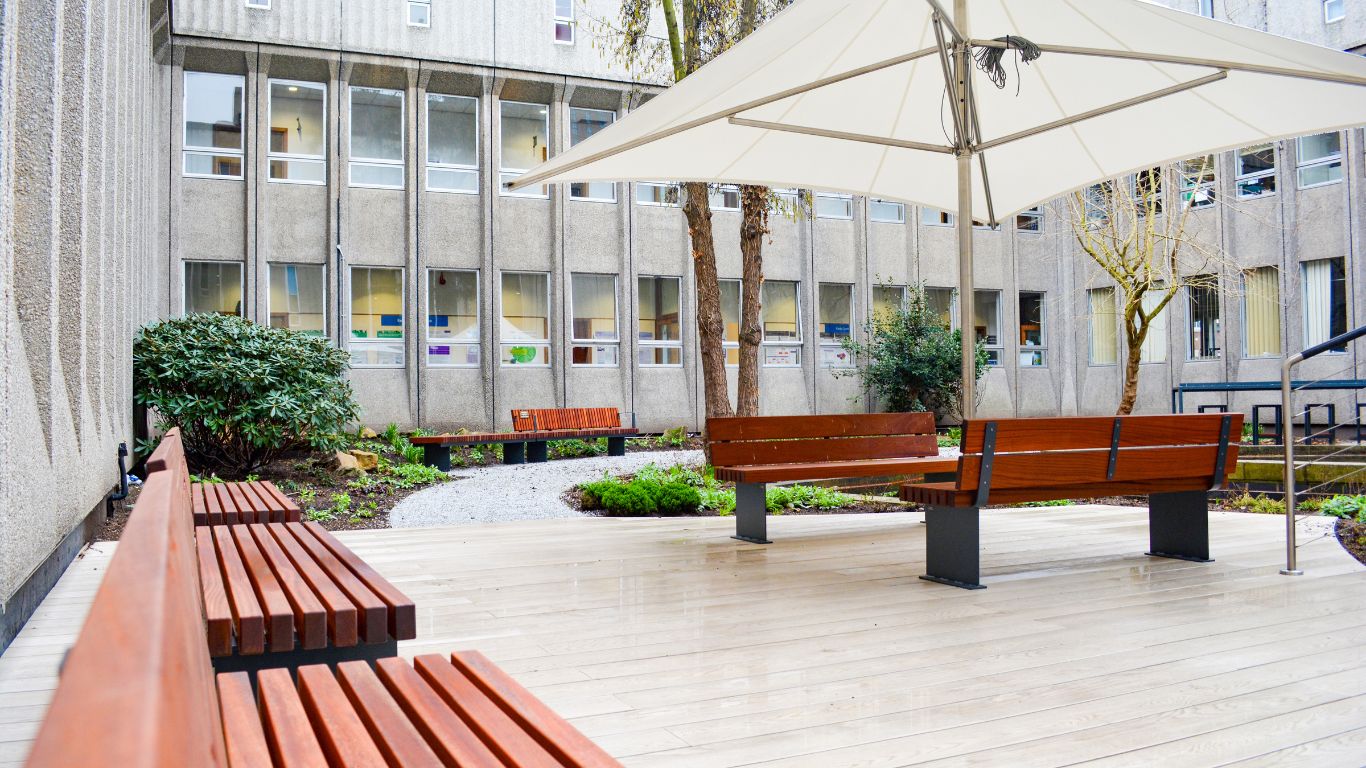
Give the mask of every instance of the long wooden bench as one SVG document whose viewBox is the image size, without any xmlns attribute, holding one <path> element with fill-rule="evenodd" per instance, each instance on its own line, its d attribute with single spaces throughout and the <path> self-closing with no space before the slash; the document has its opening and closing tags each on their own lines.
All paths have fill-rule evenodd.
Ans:
<svg viewBox="0 0 1366 768">
<path fill-rule="evenodd" d="M 245 672 L 213 674 L 197 575 L 196 549 L 183 464 L 168 447 L 149 474 L 77 640 L 66 658 L 61 678 L 28 759 L 33 768 L 261 768 L 267 766 L 346 766 L 415 765 L 619 767 L 618 763 L 476 651 L 379 661 L 302 666 L 293 677 L 286 669 L 262 670 L 253 681 Z M 180 440 L 173 430 L 162 442 Z"/>
<path fill-rule="evenodd" d="M 244 482 L 192 483 L 191 492 L 194 525 L 216 525 L 244 523 L 266 523 L 299 522 L 302 518 L 301 508 L 269 481 L 248 481 Z"/>
<path fill-rule="evenodd" d="M 453 447 L 501 443 L 503 447 L 503 464 L 544 463 L 548 458 L 548 440 L 607 438 L 608 455 L 621 456 L 625 454 L 625 439 L 639 434 L 635 427 L 622 427 L 620 414 L 615 408 L 566 408 L 562 409 L 517 409 L 512 411 L 513 432 L 504 432 L 412 437 L 411 442 L 424 448 L 424 463 L 445 471 L 451 470 L 450 452 Z"/>
<path fill-rule="evenodd" d="M 766 484 L 772 482 L 923 475 L 932 480 L 951 479 L 958 461 L 939 458 L 933 413 L 891 413 L 799 416 L 708 418 L 707 426 L 711 460 L 717 480 L 736 483 L 736 539 L 766 544 Z"/>
<path fill-rule="evenodd" d="M 994 504 L 1135 495 L 1149 496 L 1149 555 L 1209 562 L 1208 492 L 1221 488 L 1237 464 L 1243 414 L 1186 415 L 975 420 L 964 423 L 956 481 L 902 485 L 901 498 L 926 505 L 926 580 L 969 589 L 980 589 L 979 517 L 981 507 Z"/>
</svg>

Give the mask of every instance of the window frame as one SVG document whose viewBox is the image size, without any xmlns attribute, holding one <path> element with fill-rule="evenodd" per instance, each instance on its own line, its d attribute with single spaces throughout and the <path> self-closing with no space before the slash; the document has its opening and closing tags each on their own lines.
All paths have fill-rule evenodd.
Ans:
<svg viewBox="0 0 1366 768">
<path fill-rule="evenodd" d="M 652 207 L 671 207 L 676 208 L 681 206 L 681 184 L 666 182 L 635 182 L 635 201 L 637 205 Z M 640 191 L 644 188 L 666 191 L 664 202 L 648 201 L 640 199 Z M 676 201 L 672 202 L 666 201 L 670 190 Z"/>
<path fill-rule="evenodd" d="M 191 264 L 235 265 L 238 267 L 239 300 L 241 306 L 236 316 L 245 318 L 247 295 L 245 289 L 246 271 L 244 262 L 227 260 L 211 259 L 183 259 L 181 271 L 182 283 L 180 317 L 185 317 L 189 315 L 188 306 L 188 288 L 189 284 L 188 273 Z"/>
<path fill-rule="evenodd" d="M 1116 367 L 1120 358 L 1118 295 L 1117 287 L 1111 285 L 1088 288 L 1086 294 L 1088 304 L 1087 311 L 1088 343 L 1087 357 L 1088 367 Z M 1110 303 L 1110 329 L 1114 352 L 1114 359 L 1109 361 L 1100 361 L 1096 359 L 1097 319 L 1100 315 L 1096 311 L 1096 294 L 1108 294 Z"/>
<path fill-rule="evenodd" d="M 637 288 L 635 321 L 636 319 L 636 366 L 646 368 L 682 368 L 683 364 L 684 300 L 682 276 L 641 274 L 636 276 Z M 673 280 L 677 286 L 679 307 L 678 325 L 680 338 L 676 340 L 641 339 L 641 323 L 644 319 L 640 309 L 640 280 Z M 648 350 L 668 349 L 677 350 L 678 363 L 641 363 L 639 353 L 641 349 Z M 654 321 L 658 325 L 658 307 L 657 306 Z"/>
<path fill-rule="evenodd" d="M 1323 0 L 1323 11 L 1325 24 L 1330 24 L 1339 22 L 1344 20 L 1346 15 L 1346 9 L 1344 0 Z M 1330 16 L 1329 7 L 1335 4 L 1339 10 L 1337 16 Z"/>
<path fill-rule="evenodd" d="M 973 306 L 975 313 L 982 304 L 981 299 L 983 294 L 991 294 L 995 297 L 997 330 L 997 342 L 991 345 L 985 341 L 991 337 L 989 333 L 984 333 L 984 338 L 981 342 L 988 355 L 988 367 L 1002 367 L 1004 363 L 1005 349 L 1004 337 L 1002 332 L 1003 318 L 1002 290 L 994 289 L 974 289 L 974 299 Z M 974 341 L 976 341 L 976 330 L 974 326 Z M 993 361 L 992 352 L 996 353 Z"/>
<path fill-rule="evenodd" d="M 1140 347 L 1140 365 L 1151 364 L 1167 364 L 1170 360 L 1170 345 L 1169 338 L 1170 328 L 1169 321 L 1174 301 L 1169 301 L 1162 311 L 1149 320 L 1148 334 L 1145 338 L 1145 345 L 1151 340 L 1155 339 L 1159 342 L 1154 345 L 1156 349 L 1161 350 L 1161 359 L 1152 359 L 1144 354 L 1144 350 Z M 1150 296 L 1155 297 L 1159 302 L 1166 289 L 1165 283 L 1154 283 L 1152 287 L 1145 293 L 1142 301 L 1146 304 Z M 1160 330 L 1159 334 L 1154 337 L 1154 332 Z M 1118 326 L 1118 317 L 1115 324 Z"/>
<path fill-rule="evenodd" d="M 714 211 L 721 211 L 736 212 L 741 211 L 743 203 L 739 185 L 733 184 L 723 184 L 719 185 L 709 185 L 708 190 L 709 208 Z M 730 193 L 734 195 L 735 204 L 733 206 L 726 203 L 726 198 Z"/>
<path fill-rule="evenodd" d="M 272 9 L 272 0 L 245 0 L 245 6 L 247 9 L 258 10 L 264 10 L 268 11 Z"/>
<path fill-rule="evenodd" d="M 908 286 L 904 284 L 875 284 L 870 286 L 869 297 L 868 317 L 870 321 L 875 318 L 879 310 L 876 298 L 876 292 L 879 290 L 895 290 L 900 292 L 900 298 L 892 311 L 899 311 L 906 307 L 908 291 Z"/>
<path fill-rule="evenodd" d="M 498 361 L 500 368 L 522 368 L 547 369 L 552 367 L 554 358 L 553 345 L 550 338 L 553 334 L 553 319 L 554 313 L 553 298 L 552 273 L 548 271 L 520 270 L 499 270 L 498 318 L 499 322 Z M 547 338 L 536 340 L 522 340 L 518 342 L 507 342 L 502 338 L 501 325 L 506 316 L 503 295 L 503 279 L 504 275 L 536 275 L 544 277 L 546 293 L 546 328 Z M 532 346 L 544 348 L 547 352 L 547 359 L 544 363 L 536 364 L 508 363 L 503 361 L 503 349 L 511 346 Z"/>
<path fill-rule="evenodd" d="M 739 356 L 739 343 L 738 339 L 739 327 L 743 319 L 743 298 L 744 282 L 742 278 L 718 278 L 718 288 L 720 284 L 732 282 L 736 284 L 735 316 L 737 320 L 737 341 L 729 341 L 725 339 L 725 316 L 724 305 L 720 306 L 723 323 L 722 348 L 726 359 L 725 368 L 737 368 Z M 724 299 L 724 292 L 718 290 L 718 303 Z M 736 363 L 730 362 L 731 351 L 735 352 Z"/>
<path fill-rule="evenodd" d="M 1194 210 L 1211 207 L 1217 203 L 1218 163 L 1217 154 L 1207 154 L 1186 159 L 1178 162 L 1179 188 L 1182 206 Z M 1198 167 L 1198 174 L 1190 172 L 1190 161 L 1208 157 L 1208 163 Z M 1207 170 L 1209 179 L 1204 178 Z"/>
<path fill-rule="evenodd" d="M 560 45 L 573 46 L 576 42 L 576 12 L 573 0 L 569 0 L 569 16 L 561 16 L 557 0 L 551 0 L 553 17 L 552 39 L 555 44 Z M 558 33 L 562 27 L 568 30 L 568 40 L 561 40 Z"/>
<path fill-rule="evenodd" d="M 1348 264 L 1345 257 L 1339 256 L 1299 261 L 1302 333 L 1307 344 L 1316 345 L 1327 341 L 1335 337 L 1332 314 L 1336 305 L 1331 292 L 1337 288 L 1338 282 L 1333 280 L 1330 273 L 1330 286 L 1329 305 L 1325 310 L 1328 314 L 1328 330 L 1326 338 L 1321 340 L 1311 340 L 1308 326 L 1310 317 L 1307 293 L 1308 287 L 1307 273 L 1309 264 L 1321 262 L 1336 263 L 1340 265 L 1342 276 L 1340 283 L 1342 292 L 1341 302 L 1344 310 L 1343 329 L 1340 333 L 1346 333 L 1351 327 L 1351 298 L 1349 294 Z M 1324 354 L 1343 355 L 1348 352 L 1349 345 L 1326 350 Z"/>
<path fill-rule="evenodd" d="M 1019 367 L 1026 368 L 1045 369 L 1049 367 L 1049 356 L 1048 331 L 1049 321 L 1046 302 L 1047 293 L 1042 291 L 1017 291 L 1017 302 L 1023 303 L 1025 296 L 1038 296 L 1039 322 L 1038 334 L 1040 343 L 1036 345 L 1026 345 L 1024 338 L 1024 314 L 1022 306 L 1017 307 L 1017 327 L 1020 333 L 1020 339 L 1018 347 Z M 1023 362 L 1024 354 L 1039 353 L 1040 362 L 1036 364 Z"/>
<path fill-rule="evenodd" d="M 804 344 L 801 311 L 802 300 L 800 280 L 771 280 L 765 279 L 760 285 L 760 314 L 759 321 L 761 333 L 760 349 L 761 353 L 760 365 L 764 368 L 801 369 Z M 763 313 L 763 309 L 772 305 L 763 294 L 768 285 L 789 284 L 793 285 L 794 303 L 794 317 L 795 339 L 768 339 Z M 785 363 L 770 363 L 767 350 L 773 348 L 787 348 L 796 350 L 795 362 Z M 741 284 L 741 313 L 743 313 L 743 282 Z"/>
<path fill-rule="evenodd" d="M 1296 138 L 1296 174 L 1297 188 L 1301 190 L 1318 188 L 1342 183 L 1344 177 L 1343 166 L 1344 156 L 1342 136 L 1342 131 L 1329 131 L 1318 134 L 1313 134 Z M 1303 140 L 1329 134 L 1336 134 L 1338 150 L 1334 153 L 1306 160 Z M 1331 167 L 1333 163 L 1337 165 L 1338 172 L 1337 178 L 1311 184 L 1304 184 L 1304 171 L 1324 167 Z"/>
<path fill-rule="evenodd" d="M 815 218 L 820 219 L 848 221 L 854 219 L 854 206 L 853 195 L 849 194 L 828 192 L 813 192 L 813 213 Z M 835 202 L 842 203 L 844 212 L 834 215 L 822 214 L 821 209 L 822 200 L 828 203 Z"/>
<path fill-rule="evenodd" d="M 1248 305 L 1252 292 L 1248 286 L 1248 279 L 1251 274 L 1258 271 L 1268 269 L 1273 270 L 1276 274 L 1276 286 L 1277 290 L 1276 305 L 1280 306 L 1281 270 L 1277 265 L 1264 265 L 1257 267 L 1251 267 L 1240 270 L 1240 278 L 1242 282 L 1242 299 L 1240 303 L 1240 327 L 1242 331 L 1241 347 L 1242 359 L 1250 360 L 1269 359 L 1278 359 L 1283 356 L 1284 346 L 1284 330 L 1278 316 L 1276 320 L 1279 350 L 1273 353 L 1266 353 L 1254 355 L 1249 352 Z"/>
<path fill-rule="evenodd" d="M 869 198 L 868 203 L 868 217 L 870 222 L 880 223 L 899 224 L 906 224 L 905 203 L 885 200 L 878 198 Z M 889 207 L 897 210 L 897 216 L 894 218 L 882 218 L 877 215 L 876 211 L 884 207 Z"/>
<path fill-rule="evenodd" d="M 357 364 L 352 355 L 350 363 L 352 369 L 402 370 L 407 368 L 407 348 L 409 339 L 406 330 L 407 291 L 405 267 L 363 264 L 353 264 L 348 267 L 346 282 L 348 300 L 347 305 L 347 354 L 353 353 L 353 345 L 359 343 L 362 349 L 368 346 L 377 346 L 382 343 L 392 344 L 394 340 L 382 340 L 377 337 L 372 339 L 368 338 L 358 339 L 354 336 L 354 275 L 356 269 L 397 271 L 399 275 L 398 283 L 400 290 L 399 300 L 401 309 L 400 316 L 405 324 L 400 326 L 402 335 L 397 339 L 402 349 L 401 361 L 396 364 Z"/>
<path fill-rule="evenodd" d="M 407 0 L 407 26 L 417 28 L 431 28 L 431 0 Z M 418 7 L 426 9 L 426 20 L 422 23 L 413 22 L 413 11 Z"/>
<path fill-rule="evenodd" d="M 1214 19 L 1214 0 L 1199 0 L 1198 7 L 1198 14 L 1206 18 Z"/>
<path fill-rule="evenodd" d="M 921 226 L 940 227 L 952 227 L 956 226 L 956 217 L 954 213 L 931 207 L 922 206 L 920 209 L 921 213 L 920 222 Z M 939 221 L 929 221 L 928 214 L 935 214 Z"/>
<path fill-rule="evenodd" d="M 817 367 L 822 369 L 841 370 L 855 367 L 852 356 L 842 364 L 828 363 L 825 357 L 825 350 L 845 350 L 840 338 L 853 338 L 854 320 L 857 316 L 856 297 L 853 283 L 818 282 L 816 299 L 817 351 Z M 849 312 L 847 327 L 843 337 L 827 338 L 824 332 L 823 311 L 824 306 L 822 296 L 826 288 L 844 288 L 847 292 Z"/>
<path fill-rule="evenodd" d="M 616 204 L 618 202 L 617 195 L 617 184 L 613 182 L 571 182 L 566 185 L 569 199 L 573 201 Z M 618 117 L 617 111 L 597 108 L 569 106 L 570 137 L 570 147 L 578 145 L 573 139 L 574 112 L 578 111 L 602 113 L 612 116 L 604 128 L 614 124 Z M 574 195 L 574 188 L 577 184 L 581 184 L 587 189 L 591 189 L 594 184 L 603 184 L 611 189 L 611 197 L 597 197 L 589 195 Z"/>
<path fill-rule="evenodd" d="M 1044 210 L 1042 205 L 1038 205 L 1018 212 L 1015 216 L 1015 229 L 1018 233 L 1033 234 L 1042 234 L 1043 230 Z M 1032 226 L 1021 224 L 1025 220 L 1033 222 Z"/>
<path fill-rule="evenodd" d="M 377 189 L 402 190 L 406 188 L 406 93 L 401 89 L 378 88 L 351 84 L 348 88 L 347 101 L 347 113 L 348 187 Z M 353 150 L 355 129 L 353 97 L 357 89 L 393 94 L 398 94 L 400 99 L 399 112 L 400 159 L 396 161 L 387 159 L 371 158 L 355 155 Z M 359 183 L 354 180 L 354 170 L 357 165 L 365 167 L 399 168 L 402 180 L 398 185 Z"/>
<path fill-rule="evenodd" d="M 266 126 L 268 131 L 273 131 L 274 92 L 273 88 L 277 84 L 289 87 L 306 88 L 322 91 L 323 99 L 322 103 L 323 109 L 322 119 L 323 153 L 318 155 L 284 152 L 275 152 L 269 149 L 271 141 L 267 140 L 267 183 L 294 184 L 309 186 L 327 186 L 327 160 L 328 156 L 326 127 L 327 121 L 327 83 L 278 78 L 269 78 L 267 82 L 267 105 Z M 302 179 L 276 179 L 269 173 L 270 163 L 273 159 L 283 162 L 304 162 L 321 166 L 323 170 L 323 178 L 317 181 Z"/>
<path fill-rule="evenodd" d="M 1186 318 L 1186 362 L 1217 362 L 1223 359 L 1223 347 L 1219 346 L 1220 340 L 1219 336 L 1222 331 L 1223 315 L 1216 275 L 1212 285 L 1197 285 L 1189 282 L 1182 287 L 1185 294 Z M 1214 351 L 1212 356 L 1197 356 L 1194 349 L 1195 333 L 1195 312 L 1196 300 L 1193 293 L 1197 291 L 1212 291 L 1214 298 L 1214 305 L 1216 310 L 1215 325 L 1212 338 L 1213 344 L 1210 348 Z M 1211 339 L 1210 331 L 1202 325 L 1201 330 L 1202 341 Z"/>
<path fill-rule="evenodd" d="M 569 332 L 569 365 L 574 368 L 620 368 L 622 342 L 621 337 L 620 281 L 618 273 L 584 272 L 570 272 L 569 277 L 568 292 L 570 317 Z M 574 283 L 577 276 L 584 276 L 597 278 L 610 277 L 612 282 L 613 324 L 614 337 L 610 340 L 578 337 L 575 332 L 575 325 L 578 319 Z M 593 347 L 611 347 L 616 349 L 615 362 L 609 363 L 579 363 L 574 361 L 574 353 L 579 349 L 588 349 L 591 353 Z"/>
<path fill-rule="evenodd" d="M 483 367 L 482 286 L 480 270 L 476 268 L 460 268 L 426 267 L 426 275 L 424 316 L 424 363 L 428 368 L 464 369 L 477 369 Z M 431 286 L 432 274 L 438 272 L 473 274 L 475 283 L 475 326 L 478 339 L 474 342 L 453 342 L 448 339 L 435 339 L 431 336 L 432 298 L 433 292 Z M 439 346 L 448 346 L 473 347 L 477 349 L 479 359 L 473 363 L 433 363 L 430 347 L 434 345 Z"/>
<path fill-rule="evenodd" d="M 948 328 L 951 332 L 959 329 L 961 321 L 958 305 L 959 290 L 951 286 L 939 286 L 921 285 L 921 294 L 928 308 L 933 309 L 930 300 L 930 291 L 941 292 L 948 292 L 949 301 L 948 308 L 948 317 L 949 323 Z"/>
<path fill-rule="evenodd" d="M 246 168 L 247 122 L 245 110 L 246 90 L 246 76 L 238 74 L 192 70 L 184 70 L 181 77 L 182 89 L 182 136 L 182 176 L 190 178 L 229 180 L 244 180 Z M 241 116 L 241 125 L 239 133 L 239 147 L 235 149 L 194 145 L 189 142 L 188 131 L 189 123 L 187 119 L 190 89 L 186 80 L 192 75 L 204 75 L 236 78 L 241 84 L 236 112 Z M 239 171 L 236 175 L 191 172 L 186 169 L 186 162 L 191 155 L 200 156 L 206 155 L 211 158 L 216 155 L 233 157 L 237 158 Z"/>
<path fill-rule="evenodd" d="M 479 195 L 481 183 L 479 163 L 481 139 L 480 135 L 479 98 L 457 94 L 448 94 L 428 91 L 424 102 L 426 126 L 423 141 L 424 162 L 423 187 L 424 191 L 453 194 Z M 475 119 L 474 124 L 474 150 L 476 162 L 472 165 L 434 162 L 431 159 L 430 142 L 432 134 L 431 125 L 431 105 L 434 96 L 440 99 L 467 99 L 473 102 Z M 431 185 L 431 173 L 433 169 L 440 171 L 472 173 L 475 180 L 474 189 L 458 189 L 435 186 Z"/>
<path fill-rule="evenodd" d="M 532 102 L 499 99 L 499 136 L 500 140 L 498 150 L 498 190 L 500 196 L 536 199 L 548 199 L 550 195 L 549 185 L 540 185 L 539 192 L 527 190 L 511 191 L 505 185 L 531 170 L 529 168 L 521 169 L 505 167 L 504 162 L 504 155 L 502 144 L 504 129 L 504 122 L 507 118 L 503 111 L 503 106 L 509 104 L 524 106 L 539 107 L 544 111 L 546 146 L 546 158 L 554 157 L 550 150 L 552 142 L 549 111 L 551 105 Z M 508 174 L 516 174 L 511 179 L 505 178 Z"/>
<path fill-rule="evenodd" d="M 1279 155 L 1275 142 L 1266 142 L 1240 148 L 1234 152 L 1235 176 L 1235 194 L 1238 199 L 1255 199 L 1272 196 L 1278 194 L 1277 172 L 1279 168 Z M 1242 164 L 1244 157 L 1248 156 L 1254 150 L 1264 146 L 1270 148 L 1272 155 L 1272 163 L 1270 168 L 1251 172 L 1244 172 Z M 1262 191 L 1255 194 L 1245 194 L 1243 190 L 1243 184 L 1249 182 L 1260 181 L 1269 177 L 1272 181 L 1272 188 L 1268 191 Z"/>
<path fill-rule="evenodd" d="M 320 284 L 322 290 L 321 305 L 321 313 L 322 321 L 321 338 L 328 339 L 328 306 L 327 302 L 328 272 L 328 265 L 323 263 L 294 262 L 280 261 L 268 261 L 267 266 L 267 285 L 265 293 L 266 311 L 265 315 L 268 326 L 272 317 L 271 304 L 271 271 L 273 267 L 307 267 L 320 269 L 322 273 Z"/>
</svg>

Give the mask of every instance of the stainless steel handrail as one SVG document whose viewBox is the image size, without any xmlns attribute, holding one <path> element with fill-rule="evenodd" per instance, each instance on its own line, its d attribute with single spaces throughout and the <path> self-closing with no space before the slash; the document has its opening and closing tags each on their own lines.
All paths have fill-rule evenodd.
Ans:
<svg viewBox="0 0 1366 768">
<path fill-rule="evenodd" d="M 1283 575 L 1303 575 L 1303 571 L 1297 567 L 1296 554 L 1296 511 L 1297 505 L 1295 481 L 1293 414 L 1292 407 L 1292 369 L 1300 363 L 1333 349 L 1342 347 L 1351 342 L 1366 335 L 1366 325 L 1357 328 L 1290 356 L 1283 361 L 1281 376 L 1282 405 L 1284 437 L 1284 481 L 1286 513 L 1286 535 L 1287 557 L 1286 567 L 1279 572 Z M 1310 428 L 1306 420 L 1306 431 Z"/>
</svg>

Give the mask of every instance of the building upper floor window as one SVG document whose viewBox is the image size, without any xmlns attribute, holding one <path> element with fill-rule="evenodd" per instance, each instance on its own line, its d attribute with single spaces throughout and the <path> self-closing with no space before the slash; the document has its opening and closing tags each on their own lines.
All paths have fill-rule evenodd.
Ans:
<svg viewBox="0 0 1366 768">
<path fill-rule="evenodd" d="M 1096 366 L 1115 365 L 1118 359 L 1118 330 L 1116 306 L 1116 290 L 1112 287 L 1088 289 L 1089 363 Z"/>
<path fill-rule="evenodd" d="M 350 186 L 402 189 L 404 185 L 404 92 L 397 90 L 351 86 L 349 94 Z"/>
<path fill-rule="evenodd" d="M 506 367 L 549 366 L 551 362 L 549 341 L 550 319 L 550 282 L 548 273 L 528 272 L 502 272 L 501 280 L 500 364 Z"/>
<path fill-rule="evenodd" d="M 814 194 L 814 204 L 815 214 L 817 218 L 849 220 L 853 218 L 853 199 L 851 195 L 818 192 Z"/>
<path fill-rule="evenodd" d="M 574 107 L 570 109 L 570 145 L 575 146 L 614 122 L 616 114 L 614 111 Z M 616 202 L 616 185 L 612 182 L 576 182 L 570 184 L 570 196 L 574 199 L 604 202 Z"/>
<path fill-rule="evenodd" d="M 1042 367 L 1047 365 L 1047 349 L 1045 331 L 1045 311 L 1044 294 L 1036 292 L 1020 292 L 1019 297 L 1019 328 L 1020 336 L 1019 365 L 1026 367 Z"/>
<path fill-rule="evenodd" d="M 681 277 L 639 276 L 638 281 L 638 364 L 642 366 L 682 366 Z"/>
<path fill-rule="evenodd" d="M 1250 198 L 1276 193 L 1276 165 L 1275 148 L 1271 142 L 1240 149 L 1236 155 L 1236 174 L 1237 196 L 1241 198 Z"/>
<path fill-rule="evenodd" d="M 247 8 L 263 10 L 271 10 L 271 0 L 245 0 L 245 4 Z"/>
<path fill-rule="evenodd" d="M 921 207 L 921 224 L 929 226 L 954 226 L 954 214 L 934 208 Z"/>
<path fill-rule="evenodd" d="M 1340 21 L 1345 18 L 1345 4 L 1344 0 L 1324 0 L 1323 4 L 1323 8 L 1325 23 L 1332 23 Z"/>
<path fill-rule="evenodd" d="M 1214 18 L 1214 0 L 1199 0 L 1199 11 L 1200 15 L 1210 18 Z"/>
<path fill-rule="evenodd" d="M 1187 299 L 1187 348 L 1189 360 L 1209 360 L 1221 358 L 1219 342 L 1221 326 L 1220 307 L 1217 276 L 1212 275 L 1192 277 L 1186 287 Z"/>
<path fill-rule="evenodd" d="M 268 316 L 271 327 L 286 329 L 320 337 L 325 335 L 326 325 L 325 297 L 326 293 L 325 267 L 315 264 L 269 264 Z"/>
<path fill-rule="evenodd" d="M 243 268 L 239 262 L 185 261 L 184 266 L 184 314 L 209 313 L 242 316 Z"/>
<path fill-rule="evenodd" d="M 975 338 L 985 347 L 989 366 L 1001 366 L 1003 343 L 1000 327 L 1001 309 L 1001 292 L 992 290 L 975 290 L 973 303 Z"/>
<path fill-rule="evenodd" d="M 471 97 L 428 93 L 426 102 L 427 110 L 427 155 L 426 184 L 429 191 L 455 192 L 477 194 L 479 190 L 478 157 L 478 99 Z"/>
<path fill-rule="evenodd" d="M 430 27 L 431 17 L 431 4 L 430 0 L 408 0 L 407 6 L 408 12 L 407 22 L 409 26 L 420 27 Z"/>
<path fill-rule="evenodd" d="M 661 182 L 641 182 L 636 185 L 636 202 L 641 205 L 677 207 L 680 203 L 681 190 L 679 185 Z"/>
<path fill-rule="evenodd" d="M 617 277 L 613 274 L 594 274 L 576 273 L 571 276 L 571 300 L 572 312 L 571 337 L 571 363 L 576 366 L 617 367 L 619 362 L 620 339 L 618 333 L 617 310 Z"/>
<path fill-rule="evenodd" d="M 472 270 L 428 269 L 427 277 L 427 365 L 437 367 L 477 367 L 481 364 L 479 313 L 479 286 L 478 273 Z"/>
<path fill-rule="evenodd" d="M 853 284 L 820 283 L 818 289 L 819 365 L 824 368 L 848 368 L 853 366 L 852 354 L 843 346 L 843 341 L 851 337 L 853 310 Z"/>
<path fill-rule="evenodd" d="M 575 41 L 575 15 L 574 0 L 554 0 L 554 40 L 557 44 L 572 45 Z"/>
<path fill-rule="evenodd" d="M 737 211 L 741 210 L 741 192 L 738 185 L 721 185 L 708 188 L 709 206 L 714 210 Z"/>
<path fill-rule="evenodd" d="M 547 105 L 507 101 L 500 101 L 501 150 L 500 155 L 500 187 L 505 195 L 532 197 L 548 197 L 548 189 L 545 185 L 509 192 L 505 185 L 549 158 L 549 121 Z"/>
<path fill-rule="evenodd" d="M 1279 357 L 1282 353 L 1280 328 L 1281 324 L 1280 312 L 1281 308 L 1279 284 L 1279 271 L 1274 265 L 1243 271 L 1244 291 L 1244 353 L 1246 357 Z"/>
<path fill-rule="evenodd" d="M 351 292 L 351 336 L 349 340 L 352 368 L 402 368 L 405 363 L 404 321 L 405 291 L 402 268 L 352 267 L 350 271 Z"/>
<path fill-rule="evenodd" d="M 869 210 L 868 214 L 871 221 L 886 223 L 905 223 L 905 204 L 875 199 L 869 199 Z"/>
<path fill-rule="evenodd" d="M 1034 233 L 1038 233 L 1042 231 L 1043 209 L 1040 205 L 1020 212 L 1016 217 L 1016 227 L 1017 231 Z"/>
<path fill-rule="evenodd" d="M 1130 178 L 1131 184 L 1130 189 L 1133 205 L 1138 215 L 1142 216 L 1162 214 L 1165 200 L 1164 194 L 1163 167 L 1154 167 L 1136 173 Z"/>
<path fill-rule="evenodd" d="M 272 79 L 269 84 L 269 121 L 270 125 L 269 162 L 269 179 L 274 182 L 322 185 L 326 182 L 326 84 Z"/>
<path fill-rule="evenodd" d="M 1297 166 L 1298 186 L 1303 189 L 1341 182 L 1342 176 L 1341 133 L 1331 132 L 1311 136 L 1299 137 L 1297 141 Z"/>
<path fill-rule="evenodd" d="M 243 112 L 245 80 L 244 76 L 186 71 L 184 75 L 184 134 L 183 173 L 188 176 L 231 178 L 243 178 Z"/>
<path fill-rule="evenodd" d="M 1182 202 L 1189 207 L 1196 208 L 1206 207 L 1214 204 L 1216 196 L 1215 186 L 1216 182 L 1215 160 L 1213 155 L 1205 155 L 1185 160 L 1177 165 L 1180 178 Z"/>
<path fill-rule="evenodd" d="M 1348 311 L 1345 261 L 1340 257 L 1303 262 L 1303 305 L 1305 340 L 1307 346 L 1318 345 L 1346 332 Z M 1346 345 L 1329 350 L 1333 352 L 1346 352 Z"/>
<path fill-rule="evenodd" d="M 770 367 L 796 367 L 801 365 L 801 333 L 798 282 L 766 280 L 761 284 L 760 321 L 762 332 L 762 365 Z"/>
</svg>

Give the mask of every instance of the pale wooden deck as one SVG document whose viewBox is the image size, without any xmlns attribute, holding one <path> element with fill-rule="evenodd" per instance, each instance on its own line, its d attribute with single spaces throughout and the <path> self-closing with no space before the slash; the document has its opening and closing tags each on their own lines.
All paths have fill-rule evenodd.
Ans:
<svg viewBox="0 0 1366 768">
<path fill-rule="evenodd" d="M 1081 506 L 985 513 L 983 561 L 989 589 L 973 593 L 922 582 L 923 531 L 918 514 L 771 518 L 772 545 L 764 547 L 732 541 L 730 519 L 540 521 L 496 526 L 356 532 L 341 538 L 418 602 L 419 638 L 400 647 L 408 655 L 472 647 L 482 649 L 629 766 L 1057 766 L 1074 764 L 1191 766 L 1250 765 L 1363 766 L 1366 756 L 1366 571 L 1329 538 L 1310 541 L 1301 550 L 1303 578 L 1280 577 L 1282 518 L 1220 513 L 1212 515 L 1213 565 L 1145 558 L 1146 513 L 1138 509 Z M 0 761 L 18 758 L 52 683 L 56 649 L 70 639 L 92 584 L 86 573 L 71 573 L 0 665 Z"/>
</svg>

